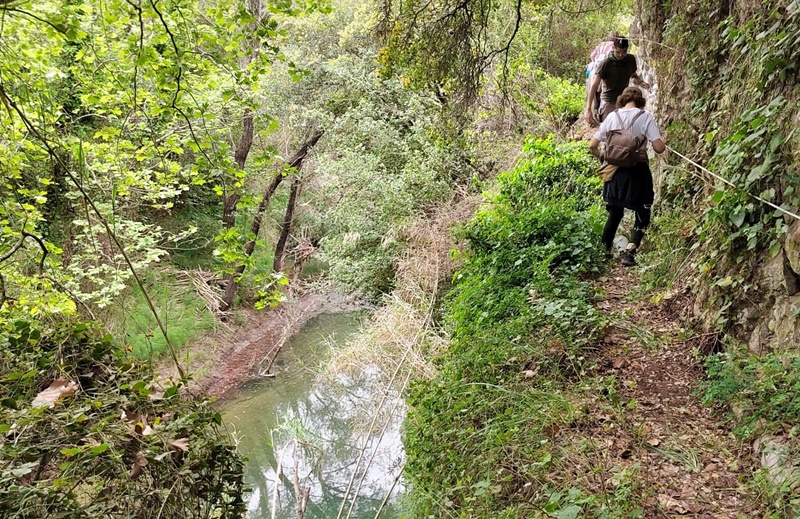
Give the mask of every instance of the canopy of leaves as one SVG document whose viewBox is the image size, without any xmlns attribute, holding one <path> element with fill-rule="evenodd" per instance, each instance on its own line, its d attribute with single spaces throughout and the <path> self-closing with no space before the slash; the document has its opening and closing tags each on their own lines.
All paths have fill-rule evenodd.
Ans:
<svg viewBox="0 0 800 519">
<path fill-rule="evenodd" d="M 456 106 L 470 105 L 479 95 L 488 70 L 497 69 L 504 83 L 508 80 L 509 65 L 518 55 L 536 68 L 542 68 L 551 74 L 579 81 L 591 50 L 610 30 L 621 28 L 618 13 L 630 8 L 630 0 L 552 0 L 493 2 L 479 0 L 432 2 L 421 0 L 385 1 L 381 5 L 382 19 L 379 27 L 384 43 L 379 59 L 384 74 L 399 73 L 411 84 L 437 93 L 441 98 Z"/>
</svg>

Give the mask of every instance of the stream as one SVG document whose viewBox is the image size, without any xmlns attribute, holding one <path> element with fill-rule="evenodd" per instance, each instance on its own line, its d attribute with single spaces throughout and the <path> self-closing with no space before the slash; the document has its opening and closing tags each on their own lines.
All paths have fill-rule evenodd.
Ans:
<svg viewBox="0 0 800 519">
<path fill-rule="evenodd" d="M 305 515 L 306 519 L 367 519 L 400 517 L 394 497 L 404 492 L 402 478 L 394 484 L 405 460 L 400 436 L 403 408 L 400 395 L 391 392 L 381 408 L 385 411 L 397 408 L 384 431 L 385 420 L 377 420 L 371 434 L 372 409 L 383 393 L 382 389 L 371 383 L 369 373 L 357 382 L 343 375 L 334 376 L 332 381 L 316 377 L 329 349 L 344 346 L 348 337 L 358 332 L 365 315 L 362 311 L 321 315 L 311 320 L 283 347 L 271 372 L 277 375 L 244 384 L 239 395 L 222 406 L 223 420 L 238 442 L 239 451 L 248 458 L 245 469 L 245 482 L 252 491 L 245 498 L 248 505 L 248 518 L 297 519 L 295 488 L 308 489 L 308 499 Z M 391 497 L 378 516 L 378 511 L 388 493 Z M 353 496 L 360 483 L 358 496 L 354 503 Z M 281 476 L 277 478 L 279 459 Z"/>
</svg>

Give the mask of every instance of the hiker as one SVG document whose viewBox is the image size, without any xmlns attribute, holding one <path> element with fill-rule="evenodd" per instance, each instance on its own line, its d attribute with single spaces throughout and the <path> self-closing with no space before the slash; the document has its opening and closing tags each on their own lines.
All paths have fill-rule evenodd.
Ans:
<svg viewBox="0 0 800 519">
<path fill-rule="evenodd" d="M 592 123 L 592 109 L 597 91 L 601 90 L 599 110 L 597 114 L 597 122 L 602 123 L 607 115 L 615 110 L 615 103 L 618 97 L 633 79 L 634 84 L 646 89 L 650 87 L 648 83 L 643 81 L 637 74 L 637 61 L 634 55 L 628 53 L 629 41 L 623 36 L 613 38 L 613 50 L 606 59 L 601 62 L 595 70 L 595 78 L 589 89 L 585 112 L 586 122 Z"/>
<path fill-rule="evenodd" d="M 661 154 L 666 150 L 666 146 L 655 121 L 651 114 L 643 110 L 646 103 L 641 90 L 636 87 L 627 87 L 618 98 L 616 104 L 617 110 L 609 115 L 601 124 L 598 130 L 590 142 L 590 152 L 602 160 L 599 148 L 600 142 L 606 142 L 610 131 L 627 128 L 636 136 L 642 138 L 642 145 L 637 156 L 635 165 L 628 167 L 617 167 L 610 179 L 603 183 L 603 196 L 608 214 L 601 240 L 610 253 L 616 232 L 623 217 L 625 208 L 635 212 L 635 222 L 627 248 L 623 251 L 621 261 L 623 265 L 628 267 L 636 265 L 635 255 L 651 219 L 651 207 L 654 199 L 653 180 L 646 152 L 646 141 L 650 142 L 655 152 Z"/>
<path fill-rule="evenodd" d="M 613 42 L 614 38 L 619 37 L 619 32 L 613 31 L 608 34 L 607 39 L 599 43 L 590 54 L 590 61 L 586 67 L 586 94 L 588 100 L 589 94 L 589 90 L 595 79 L 596 75 L 596 70 L 602 62 L 607 58 L 613 49 Z M 599 92 L 595 89 L 595 96 L 593 104 L 593 109 L 595 113 L 598 111 L 600 102 Z"/>
</svg>

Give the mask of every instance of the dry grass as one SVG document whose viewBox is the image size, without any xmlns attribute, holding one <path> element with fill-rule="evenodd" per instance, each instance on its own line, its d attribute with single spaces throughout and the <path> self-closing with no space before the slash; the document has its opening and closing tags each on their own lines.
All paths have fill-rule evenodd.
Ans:
<svg viewBox="0 0 800 519">
<path fill-rule="evenodd" d="M 431 216 L 420 217 L 404 231 L 410 244 L 408 252 L 398 263 L 395 289 L 380 309 L 376 311 L 363 331 L 344 348 L 335 350 L 324 375 L 344 374 L 354 378 L 376 375 L 385 388 L 401 389 L 401 382 L 409 376 L 414 379 L 432 379 L 436 374 L 436 370 L 429 360 L 446 347 L 449 341 L 446 332 L 437 327 L 432 317 L 441 295 L 447 288 L 457 265 L 449 256 L 456 244 L 450 230 L 454 224 L 465 220 L 472 215 L 481 197 L 457 193 L 451 201 Z"/>
</svg>

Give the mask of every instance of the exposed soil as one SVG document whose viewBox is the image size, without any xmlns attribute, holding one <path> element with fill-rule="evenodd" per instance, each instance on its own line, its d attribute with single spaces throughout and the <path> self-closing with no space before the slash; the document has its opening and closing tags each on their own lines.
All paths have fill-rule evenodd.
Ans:
<svg viewBox="0 0 800 519">
<path fill-rule="evenodd" d="M 599 282 L 606 295 L 598 306 L 605 311 L 628 317 L 609 329 L 598 361 L 602 373 L 616 377 L 620 401 L 629 403 L 621 414 L 603 417 L 602 424 L 593 431 L 601 445 L 606 446 L 607 463 L 632 468 L 647 499 L 643 517 L 682 517 L 729 518 L 761 516 L 760 509 L 741 483 L 752 478 L 754 458 L 748 447 L 741 447 L 720 424 L 720 417 L 700 402 L 696 389 L 705 376 L 697 352 L 707 353 L 715 338 L 707 336 L 684 337 L 688 332 L 681 326 L 691 307 L 689 291 L 677 291 L 655 304 L 649 301 L 629 302 L 628 295 L 638 282 L 635 271 L 618 266 Z"/>
<path fill-rule="evenodd" d="M 210 397 L 225 398 L 234 396 L 242 382 L 252 377 L 267 376 L 276 357 L 285 343 L 301 329 L 306 322 L 321 314 L 359 309 L 363 304 L 331 292 L 326 293 L 307 292 L 288 296 L 288 300 L 276 308 L 261 311 L 241 310 L 236 317 L 239 324 L 227 327 L 185 348 L 191 356 L 182 359 L 182 367 L 195 375 L 194 383 L 203 388 Z M 172 373 L 173 367 L 166 365 L 162 367 L 162 373 Z"/>
</svg>

